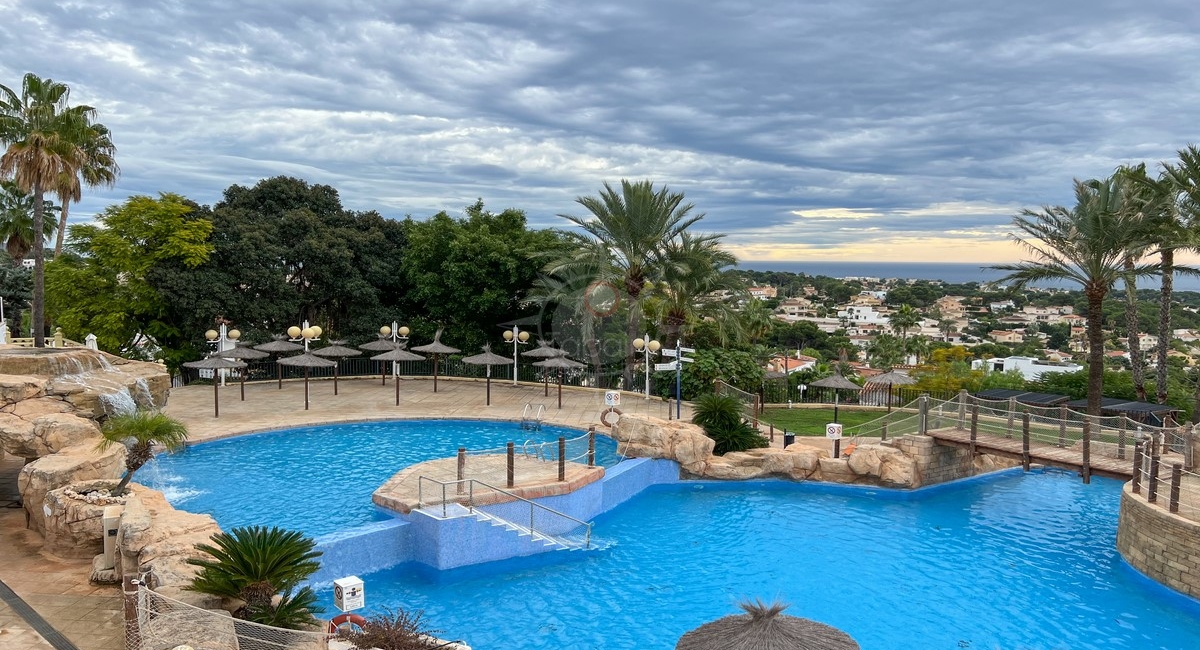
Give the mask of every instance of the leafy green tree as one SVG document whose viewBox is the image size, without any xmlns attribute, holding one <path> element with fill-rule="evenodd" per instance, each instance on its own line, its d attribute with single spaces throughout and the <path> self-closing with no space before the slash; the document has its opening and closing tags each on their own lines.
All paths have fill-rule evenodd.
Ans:
<svg viewBox="0 0 1200 650">
<path fill-rule="evenodd" d="M 7 254 L 0 252 L 0 298 L 4 300 L 5 310 L 5 317 L 11 321 L 9 332 L 11 336 L 18 336 L 22 329 L 22 311 L 27 308 L 32 294 L 32 281 L 30 271 L 22 266 L 15 265 L 8 263 Z"/>
<path fill-rule="evenodd" d="M 693 214 L 694 204 L 684 202 L 684 194 L 671 192 L 665 187 L 656 191 L 650 181 L 633 182 L 622 180 L 619 190 L 606 183 L 598 197 L 579 197 L 576 201 L 588 211 L 588 216 L 559 215 L 577 226 L 581 230 L 566 233 L 575 251 L 556 258 L 547 265 L 546 272 L 552 275 L 569 274 L 580 260 L 590 268 L 599 257 L 607 261 L 594 281 L 611 283 L 622 299 L 628 301 L 626 338 L 631 341 L 640 335 L 642 315 L 641 301 L 648 281 L 654 281 L 661 275 L 669 244 L 702 218 L 704 214 Z M 625 361 L 624 378 L 626 385 L 632 385 L 634 367 L 637 361 L 635 351 L 629 346 Z M 721 235 L 706 235 L 702 237 L 719 239 Z"/>
<path fill-rule="evenodd" d="M 716 348 L 697 348 L 697 352 L 691 355 L 697 361 L 684 365 L 681 378 L 683 398 L 689 400 L 701 395 L 712 392 L 715 381 L 721 379 L 741 390 L 757 395 L 762 385 L 764 371 L 756 356 L 747 351 Z M 673 397 L 675 388 L 675 372 L 659 372 L 654 377 L 654 383 L 660 395 Z"/>
<path fill-rule="evenodd" d="M 742 326 L 751 343 L 757 343 L 772 331 L 773 317 L 763 301 L 752 297 L 743 308 L 741 314 Z"/>
<path fill-rule="evenodd" d="M 913 371 L 912 375 L 918 382 L 913 386 L 916 390 L 934 393 L 953 392 L 965 389 L 971 391 L 978 391 L 984 381 L 984 371 L 972 369 L 969 361 L 972 354 L 966 349 L 961 347 L 950 347 L 933 351 L 928 362 Z"/>
<path fill-rule="evenodd" d="M 0 146 L 7 147 L 0 157 L 0 177 L 11 177 L 22 191 L 30 193 L 33 198 L 32 224 L 34 265 L 31 307 L 35 347 L 44 347 L 45 311 L 45 240 L 41 235 L 45 227 L 45 193 L 56 189 L 59 175 L 73 173 L 87 162 L 87 154 L 81 143 L 85 138 L 95 112 L 90 106 L 68 106 L 69 86 L 29 73 L 24 76 L 20 96 L 5 85 L 0 85 Z"/>
<path fill-rule="evenodd" d="M 213 536 L 211 544 L 197 544 L 196 549 L 209 555 L 213 559 L 189 559 L 187 563 L 200 567 L 189 589 L 215 596 L 243 601 L 246 605 L 233 614 L 238 618 L 294 629 L 314 623 L 313 614 L 323 612 L 311 587 L 299 585 L 319 569 L 320 551 L 315 550 L 315 541 L 299 532 L 273 527 L 252 526 L 236 528 Z M 283 596 L 276 605 L 271 602 L 279 595 Z"/>
<path fill-rule="evenodd" d="M 161 447 L 172 453 L 183 448 L 188 435 L 186 425 L 158 411 L 149 411 L 139 410 L 132 413 L 113 415 L 107 419 L 101 429 L 103 437 L 99 445 L 102 450 L 113 445 L 124 445 L 127 449 L 127 455 L 125 460 L 126 472 L 113 492 L 114 496 L 123 494 L 135 472 L 152 459 L 156 447 Z"/>
<path fill-rule="evenodd" d="M 1137 231 L 1126 214 L 1117 209 L 1119 190 L 1111 179 L 1105 181 L 1075 182 L 1076 206 L 1070 209 L 1061 206 L 1045 207 L 1040 212 L 1025 210 L 1013 220 L 1019 234 L 1012 235 L 1034 259 L 1011 265 L 999 265 L 992 268 L 1010 272 L 1000 281 L 1013 283 L 1014 287 L 1022 288 L 1031 282 L 1050 280 L 1066 280 L 1081 285 L 1087 300 L 1087 329 L 1089 345 L 1089 367 L 1088 414 L 1099 416 L 1103 391 L 1103 302 L 1117 279 L 1131 275 L 1139 277 L 1153 273 L 1154 269 L 1146 265 L 1136 266 L 1131 273 L 1124 268 L 1125 250 L 1136 243 L 1130 236 Z"/>
<path fill-rule="evenodd" d="M 867 353 L 874 367 L 882 369 L 889 369 L 903 361 L 905 353 L 904 345 L 905 341 L 890 334 L 883 333 L 875 337 L 868 348 Z"/>
<path fill-rule="evenodd" d="M 72 226 L 69 249 L 72 253 L 54 261 L 48 268 L 49 303 L 58 322 L 70 337 L 94 333 L 101 349 L 126 356 L 137 356 L 146 344 L 169 347 L 182 337 L 177 325 L 166 317 L 170 308 L 163 295 L 147 281 L 147 273 L 158 263 L 172 258 L 187 268 L 195 268 L 206 260 L 212 249 L 207 240 L 213 226 L 208 220 L 187 218 L 194 208 L 178 195 L 164 194 L 157 198 L 134 196 L 121 205 L 111 206 L 96 218 L 97 223 Z"/>
</svg>

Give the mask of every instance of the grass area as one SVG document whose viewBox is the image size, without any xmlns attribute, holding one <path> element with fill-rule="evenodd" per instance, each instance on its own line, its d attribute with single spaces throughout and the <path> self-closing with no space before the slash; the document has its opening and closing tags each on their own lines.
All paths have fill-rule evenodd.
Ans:
<svg viewBox="0 0 1200 650">
<path fill-rule="evenodd" d="M 784 429 L 799 436 L 825 436 L 825 424 L 833 422 L 833 408 L 771 408 L 766 409 L 760 417 L 760 422 L 773 424 L 777 430 Z M 838 409 L 838 422 L 848 428 L 880 418 L 887 413 L 876 410 L 857 410 L 843 407 Z"/>
</svg>

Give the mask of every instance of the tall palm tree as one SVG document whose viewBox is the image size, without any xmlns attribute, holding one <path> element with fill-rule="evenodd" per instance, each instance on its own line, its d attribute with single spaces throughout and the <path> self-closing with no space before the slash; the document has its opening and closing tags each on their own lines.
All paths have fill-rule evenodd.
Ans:
<svg viewBox="0 0 1200 650">
<path fill-rule="evenodd" d="M 867 354 L 875 368 L 888 369 L 900 363 L 905 357 L 905 341 L 892 334 L 883 333 L 876 336 L 867 349 Z"/>
<path fill-rule="evenodd" d="M 136 471 L 153 458 L 155 447 L 162 447 L 172 452 L 180 449 L 184 446 L 188 433 L 184 424 L 160 412 L 139 410 L 132 413 L 110 416 L 102 427 L 102 439 L 99 445 L 101 449 L 120 444 L 127 447 L 126 472 L 113 492 L 116 496 L 122 494 Z"/>
<path fill-rule="evenodd" d="M 1152 205 L 1160 206 L 1156 213 L 1159 229 L 1156 240 L 1160 261 L 1161 280 L 1160 297 L 1160 312 L 1157 350 L 1156 400 L 1161 404 L 1167 400 L 1167 361 L 1172 337 L 1171 320 L 1171 309 L 1173 293 L 1173 278 L 1176 272 L 1195 273 L 1193 268 L 1177 266 L 1174 261 L 1175 251 L 1195 251 L 1200 249 L 1200 188 L 1200 151 L 1194 144 L 1178 152 L 1179 158 L 1177 164 L 1163 163 L 1163 175 L 1157 181 L 1149 184 Z"/>
<path fill-rule="evenodd" d="M 911 305 L 903 304 L 898 308 L 889 317 L 889 322 L 894 332 L 901 335 L 903 339 L 907 339 L 908 331 L 917 325 L 920 321 L 920 315 Z"/>
<path fill-rule="evenodd" d="M 87 157 L 81 144 L 96 112 L 89 106 L 67 106 L 69 91 L 68 85 L 29 73 L 24 76 L 20 96 L 5 85 L 0 85 L 0 146 L 6 147 L 0 158 L 0 177 L 12 177 L 20 188 L 33 196 L 33 233 L 43 233 L 44 222 L 45 193 L 56 188 L 60 175 L 80 169 Z M 32 306 L 32 320 L 35 347 L 44 347 L 44 326 L 45 322 L 44 239 L 38 235 L 33 242 L 34 265 Z"/>
<path fill-rule="evenodd" d="M 1103 302 L 1116 281 L 1124 276 L 1141 277 L 1155 273 L 1153 266 L 1142 264 L 1127 272 L 1124 263 L 1127 249 L 1132 245 L 1131 233 L 1136 233 L 1130 215 L 1117 209 L 1119 189 L 1112 178 L 1103 181 L 1075 181 L 1076 206 L 1070 209 L 1060 206 L 1044 206 L 1041 211 L 1023 210 L 1012 222 L 1019 232 L 1011 235 L 1033 259 L 1014 264 L 996 265 L 991 268 L 1009 272 L 1000 282 L 1012 282 L 1018 290 L 1033 282 L 1052 280 L 1066 280 L 1080 285 L 1087 300 L 1086 328 L 1088 339 L 1088 414 L 1100 416 L 1103 390 Z M 1085 454 L 1091 450 L 1085 439 Z"/>
<path fill-rule="evenodd" d="M 740 337 L 746 325 L 733 307 L 733 301 L 745 294 L 744 282 L 735 274 L 728 271 L 738 263 L 734 256 L 720 247 L 721 235 L 713 234 L 697 235 L 684 231 L 678 238 L 668 243 L 661 270 L 662 284 L 665 290 L 655 305 L 665 339 L 663 343 L 669 347 L 688 331 L 688 327 L 701 319 L 710 319 L 717 323 L 723 342 Z M 765 330 L 759 329 L 760 338 L 771 327 L 770 315 L 767 311 L 760 320 L 765 320 Z M 716 297 L 728 294 L 728 298 Z"/>
<path fill-rule="evenodd" d="M 61 254 L 68 222 L 70 204 L 81 199 L 83 185 L 90 187 L 105 186 L 112 187 L 115 183 L 120 171 L 115 159 L 115 147 L 112 142 L 110 132 L 106 126 L 97 123 L 90 125 L 83 135 L 80 145 L 84 154 L 84 159 L 78 170 L 66 170 L 58 175 L 54 190 L 59 197 L 62 205 L 58 223 L 58 230 L 54 249 L 56 258 Z"/>
<path fill-rule="evenodd" d="M 1141 245 L 1134 244 L 1127 248 L 1123 263 L 1125 273 L 1122 278 L 1125 291 L 1125 318 L 1131 369 L 1131 375 L 1136 397 L 1140 401 L 1146 401 L 1144 353 L 1141 349 L 1137 291 L 1137 279 L 1132 273 L 1138 260 L 1145 256 L 1151 247 L 1153 240 L 1154 225 L 1157 220 L 1151 213 L 1160 210 L 1161 203 L 1155 198 L 1157 192 L 1153 182 L 1146 174 L 1145 163 L 1134 166 L 1119 167 L 1113 176 L 1122 195 L 1116 208 L 1126 212 L 1132 226 L 1139 229 L 1141 235 L 1134 237 Z"/>
<path fill-rule="evenodd" d="M 661 275 L 668 245 L 675 240 L 689 227 L 703 218 L 704 214 L 693 214 L 694 204 L 684 202 L 684 194 L 671 192 L 665 187 L 656 191 L 650 181 L 632 182 L 622 179 L 619 191 L 606 183 L 598 197 L 580 197 L 575 200 L 589 212 L 588 216 L 559 215 L 579 227 L 582 232 L 567 232 L 581 252 L 586 264 L 595 258 L 594 249 L 600 248 L 608 262 L 594 282 L 609 282 L 628 303 L 627 337 L 630 341 L 638 336 L 642 319 L 641 298 L 648 280 L 654 280 Z M 552 276 L 570 270 L 577 262 L 570 255 L 551 263 L 546 269 Z M 632 384 L 636 355 L 631 345 L 626 357 L 624 374 L 627 386 Z"/>
<path fill-rule="evenodd" d="M 19 265 L 33 247 L 34 239 L 33 197 L 18 186 L 13 180 L 2 180 L 0 184 L 0 242 L 4 242 L 5 248 L 13 263 Z M 53 237 L 57 221 L 46 219 L 43 223 L 44 238 Z M 44 210 L 51 214 L 56 208 L 47 200 Z"/>
</svg>

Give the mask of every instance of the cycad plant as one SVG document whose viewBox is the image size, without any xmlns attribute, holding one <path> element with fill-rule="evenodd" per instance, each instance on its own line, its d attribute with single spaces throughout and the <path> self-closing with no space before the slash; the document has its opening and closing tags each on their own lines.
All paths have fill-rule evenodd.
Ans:
<svg viewBox="0 0 1200 650">
<path fill-rule="evenodd" d="M 201 567 L 189 589 L 202 593 L 245 601 L 245 606 L 235 612 L 235 617 L 259 623 L 292 629 L 302 628 L 313 623 L 313 615 L 325 611 L 316 605 L 316 596 L 310 587 L 298 585 L 319 569 L 320 552 L 315 550 L 315 541 L 299 532 L 273 527 L 250 526 L 237 528 L 213 536 L 211 544 L 197 544 L 196 549 L 209 555 L 213 559 L 188 559 L 189 564 Z"/>
<path fill-rule="evenodd" d="M 714 454 L 721 455 L 733 451 L 740 451 L 768 446 L 769 441 L 750 425 L 744 421 L 741 415 L 743 402 L 734 396 L 709 393 L 700 397 L 694 402 L 692 422 L 702 427 L 707 435 L 715 441 Z"/>
<path fill-rule="evenodd" d="M 99 445 L 102 450 L 114 444 L 122 444 L 127 447 L 126 472 L 114 491 L 114 495 L 121 495 L 137 470 L 153 458 L 155 446 L 161 446 L 172 452 L 180 449 L 184 446 L 188 433 L 184 424 L 158 411 L 136 411 L 132 413 L 111 416 L 102 427 L 103 438 Z"/>
</svg>

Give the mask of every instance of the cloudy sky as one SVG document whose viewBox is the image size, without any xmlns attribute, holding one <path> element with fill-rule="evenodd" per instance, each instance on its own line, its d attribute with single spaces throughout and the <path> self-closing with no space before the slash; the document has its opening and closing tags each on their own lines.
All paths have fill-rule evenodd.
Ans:
<svg viewBox="0 0 1200 650">
<path fill-rule="evenodd" d="M 479 197 L 492 209 L 521 208 L 536 226 L 565 225 L 558 213 L 581 214 L 574 198 L 596 193 L 604 182 L 647 178 L 684 192 L 743 259 L 989 262 L 1020 259 L 1007 237 L 1012 216 L 1021 208 L 1072 203 L 1071 179 L 1106 175 L 1120 163 L 1170 161 L 1178 149 L 1200 139 L 1200 3 L 1193 0 L 556 0 L 292 0 L 271 2 L 250 0 L 0 0 L 0 83 L 16 88 L 29 70 L 71 84 L 73 102 L 92 104 L 113 133 L 123 174 L 115 189 L 91 191 L 78 210 L 81 219 L 132 194 L 175 192 L 208 205 L 227 187 L 285 174 L 337 187 L 347 208 L 422 218 L 443 209 L 455 215 Z"/>
</svg>

